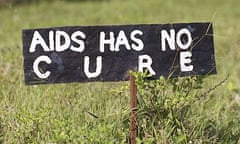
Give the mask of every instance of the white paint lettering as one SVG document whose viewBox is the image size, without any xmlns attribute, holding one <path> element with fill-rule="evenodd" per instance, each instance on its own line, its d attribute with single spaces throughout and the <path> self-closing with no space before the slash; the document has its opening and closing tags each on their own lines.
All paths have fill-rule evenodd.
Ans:
<svg viewBox="0 0 240 144">
<path fill-rule="evenodd" d="M 166 51 L 166 40 L 168 44 L 170 49 L 173 50 L 175 50 L 175 30 L 173 29 L 170 30 L 170 36 L 166 30 L 161 30 L 161 37 L 162 51 Z"/>
<path fill-rule="evenodd" d="M 57 53 L 58 52 L 62 52 L 68 49 L 71 43 L 69 36 L 66 32 L 62 31 L 56 31 L 55 41 L 56 45 L 55 49 Z M 62 42 L 64 43 L 61 43 Z"/>
<path fill-rule="evenodd" d="M 31 53 L 35 52 L 37 44 L 38 45 L 40 45 L 43 49 L 45 52 L 51 51 L 50 50 L 46 43 L 38 31 L 34 31 L 33 37 L 31 43 L 29 51 Z"/>
<path fill-rule="evenodd" d="M 192 42 L 192 37 L 190 31 L 186 28 L 182 28 L 184 29 L 179 30 L 176 37 L 176 42 L 179 47 L 184 50 L 188 49 L 190 46 Z M 186 34 L 184 35 L 186 35 L 188 40 L 187 41 L 186 43 L 182 43 L 181 39 L 182 35 Z"/>
<path fill-rule="evenodd" d="M 79 37 L 83 39 L 86 39 L 86 35 L 82 32 L 81 31 L 77 31 L 75 32 L 71 35 L 71 39 L 72 41 L 77 43 L 77 44 L 80 46 L 76 47 L 72 45 L 70 48 L 72 51 L 79 52 L 80 53 L 84 51 L 85 47 L 84 41 L 77 38 Z"/>
<path fill-rule="evenodd" d="M 105 45 L 107 45 L 108 44 L 110 48 L 109 47 L 110 51 L 112 51 L 113 52 L 115 48 L 114 47 L 115 38 L 114 37 L 114 33 L 112 32 L 109 33 L 109 39 L 106 39 L 105 36 L 106 36 L 105 32 L 100 32 L 100 52 L 104 53 Z"/>
<path fill-rule="evenodd" d="M 124 31 L 121 30 L 118 35 L 117 39 L 116 40 L 115 47 L 115 51 L 119 52 L 120 51 L 120 47 L 121 45 L 126 46 L 124 47 L 128 50 L 131 50 L 131 47 L 130 46 L 127 38 Z"/>
<path fill-rule="evenodd" d="M 94 72 L 90 72 L 89 69 L 90 64 L 90 60 L 89 56 L 85 56 L 84 59 L 84 72 L 88 78 L 95 78 L 101 74 L 102 68 L 102 56 L 97 56 L 96 63 L 96 71 Z"/>
<path fill-rule="evenodd" d="M 193 65 L 190 65 L 191 61 L 192 53 L 188 51 L 184 51 L 180 52 L 180 69 L 182 72 L 186 72 L 194 70 L 193 69 Z"/>
<path fill-rule="evenodd" d="M 50 51 L 54 51 L 54 32 L 53 31 L 49 31 L 49 47 Z"/>
<path fill-rule="evenodd" d="M 154 75 L 157 73 L 152 69 L 151 64 L 152 66 L 152 58 L 148 55 L 140 55 L 138 59 L 138 70 L 139 72 L 143 72 L 145 70 L 143 69 L 147 69 L 152 75 Z"/>
<path fill-rule="evenodd" d="M 144 44 L 142 40 L 136 37 L 136 35 L 138 35 L 142 36 L 143 34 L 143 32 L 139 30 L 134 30 L 133 32 L 132 30 L 130 37 L 133 42 L 135 42 L 135 45 L 134 43 L 132 44 L 131 45 L 132 49 L 136 50 L 134 51 L 139 51 L 143 50 L 144 46 Z"/>
<path fill-rule="evenodd" d="M 51 60 L 48 56 L 40 56 L 37 58 L 36 59 L 33 64 L 33 70 L 34 72 L 39 78 L 44 79 L 48 78 L 49 77 L 51 73 L 50 71 L 47 71 L 44 73 L 43 74 L 39 68 L 39 63 L 44 62 L 48 64 L 51 64 L 52 61 Z"/>
</svg>

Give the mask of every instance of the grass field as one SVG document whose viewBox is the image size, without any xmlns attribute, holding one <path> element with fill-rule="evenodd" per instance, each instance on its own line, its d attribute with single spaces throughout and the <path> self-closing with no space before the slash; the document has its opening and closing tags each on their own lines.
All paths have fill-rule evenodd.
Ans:
<svg viewBox="0 0 240 144">
<path fill-rule="evenodd" d="M 123 122 L 127 117 L 129 113 L 129 101 L 128 82 L 112 83 L 103 83 L 99 82 L 89 83 L 78 83 L 49 85 L 25 86 L 23 74 L 23 63 L 21 33 L 22 29 L 35 28 L 65 26 L 74 26 L 116 24 L 137 24 L 154 23 L 159 24 L 185 22 L 203 22 L 210 21 L 214 23 L 214 36 L 216 59 L 218 74 L 204 79 L 206 84 L 205 91 L 220 82 L 229 74 L 229 78 L 224 84 L 217 88 L 210 94 L 213 98 L 205 105 L 196 106 L 195 112 L 213 118 L 217 124 L 216 131 L 220 131 L 233 133 L 240 133 L 240 62 L 240 55 L 239 51 L 240 45 L 240 32 L 239 28 L 240 18 L 240 0 L 185 0 L 179 1 L 175 0 L 107 0 L 105 1 L 87 1 L 81 2 L 73 1 L 69 2 L 65 1 L 44 1 L 36 3 L 17 5 L 12 5 L 0 8 L 0 143 L 125 143 L 129 132 L 128 128 Z M 231 140 L 226 141 L 215 138 L 211 143 L 229 143 Z M 226 129 L 221 130 L 221 126 L 227 125 L 232 122 L 230 129 Z M 228 137 L 238 143 L 240 143 L 239 137 Z M 163 141 L 159 140 L 158 143 L 166 143 Z M 203 139 L 197 143 L 204 143 Z"/>
</svg>

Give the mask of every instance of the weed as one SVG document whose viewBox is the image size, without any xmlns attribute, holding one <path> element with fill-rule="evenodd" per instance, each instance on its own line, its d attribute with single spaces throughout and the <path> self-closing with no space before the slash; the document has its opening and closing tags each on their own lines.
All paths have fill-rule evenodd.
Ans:
<svg viewBox="0 0 240 144">
<path fill-rule="evenodd" d="M 235 129 L 234 133 L 232 128 L 238 126 L 239 120 L 235 121 L 230 121 L 224 126 L 219 123 L 219 119 L 212 118 L 197 112 L 196 108 L 200 109 L 209 101 L 213 98 L 210 93 L 226 81 L 228 77 L 222 81 L 206 90 L 204 86 L 205 76 L 196 76 L 168 79 L 161 77 L 157 80 L 149 80 L 150 75 L 146 73 L 133 73 L 136 78 L 136 82 L 138 89 L 137 123 L 138 125 L 138 141 L 145 143 L 193 143 L 207 143 L 215 141 L 216 142 L 236 143 L 238 140 L 237 135 L 239 137 L 240 131 Z M 227 128 L 227 132 L 223 130 Z"/>
</svg>

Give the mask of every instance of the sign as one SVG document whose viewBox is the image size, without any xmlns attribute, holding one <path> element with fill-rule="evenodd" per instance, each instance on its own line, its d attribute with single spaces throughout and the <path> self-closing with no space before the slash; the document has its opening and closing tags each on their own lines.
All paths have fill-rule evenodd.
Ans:
<svg viewBox="0 0 240 144">
<path fill-rule="evenodd" d="M 195 75 L 216 74 L 216 69 L 214 53 L 213 32 L 212 23 L 182 23 L 178 24 L 151 24 L 104 26 L 84 26 L 62 27 L 39 29 L 31 29 L 23 30 L 22 34 L 23 40 L 24 69 L 25 81 L 26 84 L 36 84 L 57 83 L 78 82 L 103 81 L 121 81 L 128 80 L 128 74 L 129 70 L 139 71 L 141 72 L 146 70 L 153 75 L 153 79 L 157 79 L 162 75 L 166 77 L 171 77 Z"/>
</svg>

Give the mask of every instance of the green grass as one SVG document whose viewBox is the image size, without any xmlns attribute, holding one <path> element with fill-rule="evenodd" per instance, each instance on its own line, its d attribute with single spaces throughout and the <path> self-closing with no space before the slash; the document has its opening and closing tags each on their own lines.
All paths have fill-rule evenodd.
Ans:
<svg viewBox="0 0 240 144">
<path fill-rule="evenodd" d="M 240 44 L 240 32 L 239 28 L 240 18 L 240 1 L 236 0 L 204 0 L 200 1 L 196 0 L 182 0 L 184 1 L 164 0 L 110 0 L 106 1 L 91 1 L 79 2 L 75 1 L 71 2 L 62 1 L 44 2 L 5 7 L 0 9 L 0 142 L 9 143 L 47 143 L 52 142 L 81 143 L 105 143 L 124 142 L 128 133 L 128 128 L 122 123 L 129 111 L 129 96 L 128 89 L 124 89 L 122 93 L 113 94 L 110 89 L 118 91 L 120 87 L 128 85 L 128 82 L 112 83 L 79 83 L 50 85 L 24 86 L 21 32 L 22 29 L 47 27 L 68 26 L 119 24 L 160 23 L 197 22 L 212 21 L 214 24 L 215 47 L 218 75 L 209 77 L 205 80 L 207 84 L 205 90 L 216 84 L 225 78 L 230 73 L 230 78 L 224 85 L 217 89 L 212 93 L 213 99 L 205 105 L 203 104 L 196 109 L 196 113 L 203 114 L 216 119 L 218 123 L 225 121 L 222 125 L 227 125 L 227 121 L 236 121 L 239 116 L 240 101 L 237 99 L 240 94 L 239 90 L 240 80 L 240 56 L 239 52 Z"/>
</svg>

